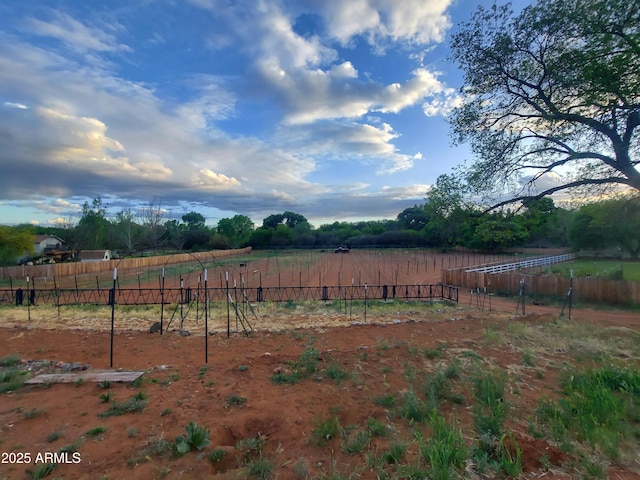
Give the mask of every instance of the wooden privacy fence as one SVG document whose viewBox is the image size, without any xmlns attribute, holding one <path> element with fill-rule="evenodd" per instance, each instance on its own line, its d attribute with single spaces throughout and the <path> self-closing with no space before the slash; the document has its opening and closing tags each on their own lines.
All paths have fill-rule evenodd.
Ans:
<svg viewBox="0 0 640 480">
<path fill-rule="evenodd" d="M 481 291 L 518 294 L 520 290 L 520 281 L 524 279 L 526 292 L 538 295 L 563 297 L 567 295 L 571 286 L 573 297 L 578 300 L 597 302 L 614 305 L 640 304 L 640 283 L 622 280 L 610 280 L 593 277 L 588 278 L 583 277 L 571 279 L 549 274 L 534 274 L 514 271 L 502 273 L 491 273 L 477 269 L 459 268 L 461 269 L 442 270 L 442 283 Z"/>
<path fill-rule="evenodd" d="M 97 274 L 107 272 L 112 272 L 114 268 L 129 269 L 155 267 L 187 262 L 191 262 L 197 259 L 203 262 L 235 255 L 251 253 L 251 246 L 242 249 L 224 250 L 217 250 L 213 251 L 142 257 L 128 258 L 107 261 L 87 262 L 73 262 L 43 265 L 28 265 L 0 268 L 0 279 L 24 279 L 28 275 L 32 278 L 49 278 L 71 276 L 87 274 Z"/>
</svg>

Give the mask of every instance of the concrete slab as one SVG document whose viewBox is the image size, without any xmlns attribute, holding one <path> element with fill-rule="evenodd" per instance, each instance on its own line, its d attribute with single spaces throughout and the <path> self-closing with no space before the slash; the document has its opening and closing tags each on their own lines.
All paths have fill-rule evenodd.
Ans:
<svg viewBox="0 0 640 480">
<path fill-rule="evenodd" d="M 133 382 L 146 372 L 142 371 L 82 371 L 84 372 L 72 373 L 46 374 L 41 374 L 26 381 L 25 384 L 29 385 L 40 384 L 63 383 L 75 383 L 79 381 L 99 383 L 104 381 L 126 383 Z"/>
</svg>

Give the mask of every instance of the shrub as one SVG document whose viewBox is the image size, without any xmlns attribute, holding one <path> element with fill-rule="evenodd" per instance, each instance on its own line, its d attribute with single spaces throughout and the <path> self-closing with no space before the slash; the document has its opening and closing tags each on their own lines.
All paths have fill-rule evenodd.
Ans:
<svg viewBox="0 0 640 480">
<path fill-rule="evenodd" d="M 177 437 L 173 446 L 174 453 L 178 456 L 181 456 L 194 449 L 201 450 L 210 444 L 210 431 L 200 426 L 193 422 L 190 422 L 186 427 L 186 435 Z"/>
</svg>

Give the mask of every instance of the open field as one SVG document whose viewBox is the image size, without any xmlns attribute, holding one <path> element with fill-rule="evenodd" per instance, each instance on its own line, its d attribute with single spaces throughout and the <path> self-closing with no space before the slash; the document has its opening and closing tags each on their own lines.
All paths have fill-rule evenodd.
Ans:
<svg viewBox="0 0 640 480">
<path fill-rule="evenodd" d="M 159 306 L 137 307 L 116 306 L 113 358 L 116 370 L 146 372 L 135 384 L 81 382 L 37 386 L 21 385 L 29 376 L 91 367 L 85 372 L 98 372 L 109 367 L 111 309 L 104 306 L 63 307 L 6 307 L 0 308 L 0 393 L 0 448 L 8 461 L 0 465 L 0 479 L 55 478 L 83 479 L 156 478 L 400 479 L 495 478 L 640 478 L 640 315 L 632 312 L 575 309 L 571 319 L 558 316 L 558 307 L 527 305 L 527 316 L 514 316 L 515 302 L 493 297 L 492 310 L 471 307 L 467 296 L 460 303 L 388 301 L 257 303 L 250 337 L 232 322 L 228 339 L 226 304 L 212 304 L 206 341 L 201 317 L 186 315 L 183 327 L 192 334 L 181 336 L 176 320 L 164 335 L 148 333 L 149 326 L 159 319 Z M 352 279 L 362 275 L 413 270 L 411 260 L 389 269 L 352 254 L 327 255 L 323 275 Z M 39 454 L 59 453 L 55 462 L 33 463 Z M 285 260 L 278 258 L 279 270 L 269 277 L 283 279 Z M 286 278 L 300 277 L 297 265 Z M 272 256 L 255 260 L 272 264 Z"/>
<path fill-rule="evenodd" d="M 573 270 L 574 277 L 599 277 L 640 282 L 640 262 L 591 259 L 582 259 L 574 261 L 558 264 L 548 268 L 548 271 L 562 276 L 568 278 Z"/>
</svg>

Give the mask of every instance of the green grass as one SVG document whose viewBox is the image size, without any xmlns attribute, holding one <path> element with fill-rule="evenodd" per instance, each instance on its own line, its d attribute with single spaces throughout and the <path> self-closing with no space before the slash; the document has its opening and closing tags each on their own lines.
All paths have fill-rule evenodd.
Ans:
<svg viewBox="0 0 640 480">
<path fill-rule="evenodd" d="M 570 262 L 565 262 L 551 266 L 548 270 L 563 277 L 569 278 L 572 269 L 575 278 L 580 277 L 594 276 L 598 277 L 636 281 L 640 282 L 640 262 L 634 262 L 626 261 L 581 259 Z M 617 273 L 621 271 L 621 275 Z"/>
<path fill-rule="evenodd" d="M 99 417 L 104 418 L 112 416 L 118 416 L 130 413 L 142 411 L 146 405 L 147 401 L 146 396 L 143 392 L 140 392 L 125 402 L 112 401 L 109 409 L 105 412 L 98 414 Z"/>
<path fill-rule="evenodd" d="M 636 442 L 640 435 L 640 374 L 636 368 L 601 367 L 597 369 L 580 372 L 571 371 L 565 372 L 561 382 L 563 396 L 557 401 L 542 399 L 539 403 L 538 416 L 543 424 L 547 426 L 552 436 L 559 441 L 575 441 L 588 445 L 591 449 L 602 453 L 611 460 L 616 461 L 620 458 L 624 444 Z"/>
</svg>

